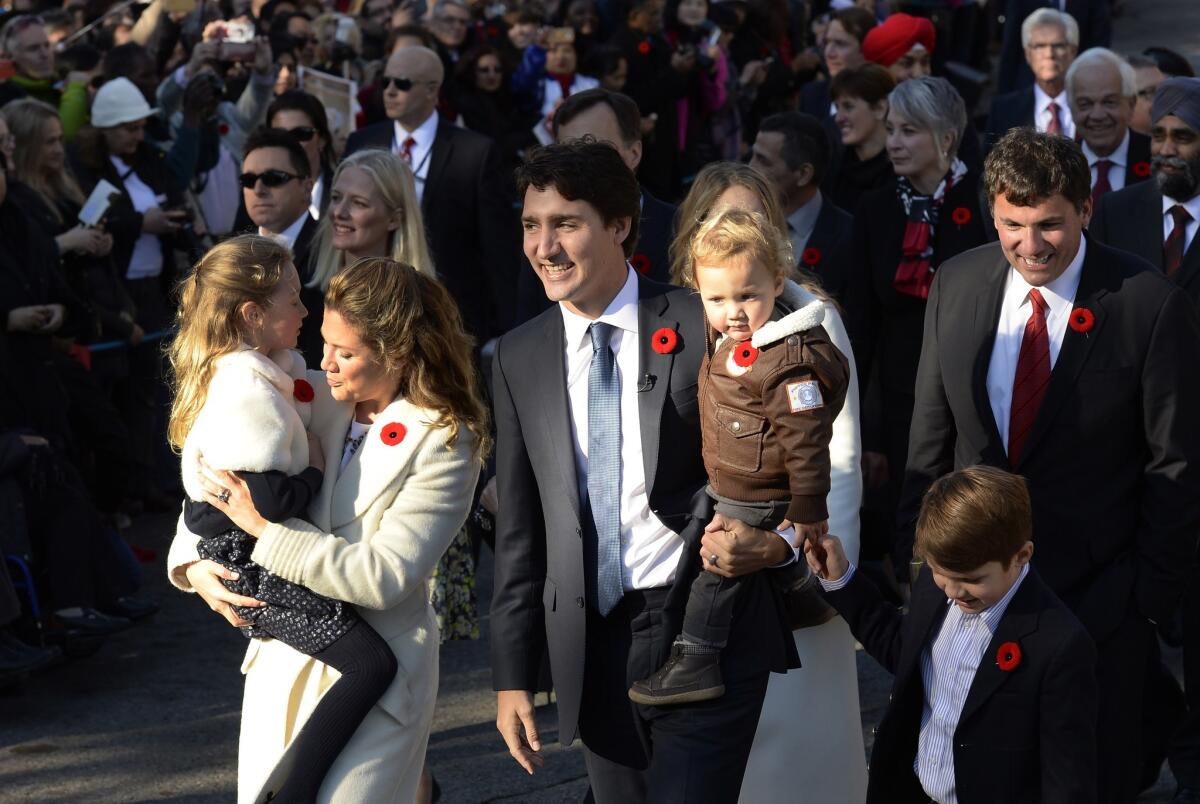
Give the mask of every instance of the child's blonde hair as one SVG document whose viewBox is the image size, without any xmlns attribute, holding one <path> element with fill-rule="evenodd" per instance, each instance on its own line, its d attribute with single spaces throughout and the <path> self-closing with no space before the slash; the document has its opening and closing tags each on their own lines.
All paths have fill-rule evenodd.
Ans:
<svg viewBox="0 0 1200 804">
<path fill-rule="evenodd" d="M 248 301 L 265 307 L 292 259 L 290 251 L 277 241 L 258 235 L 242 235 L 220 243 L 203 256 L 179 287 L 180 304 L 177 316 L 178 333 L 169 347 L 168 355 L 171 366 L 173 399 L 168 428 L 168 440 L 173 449 L 180 450 L 197 416 L 204 405 L 215 362 L 220 356 L 242 349 L 246 337 L 241 325 L 241 306 Z"/>
<path fill-rule="evenodd" d="M 703 222 L 692 239 L 691 250 L 692 282 L 695 283 L 694 266 L 722 262 L 735 257 L 745 255 L 760 263 L 777 279 L 786 279 L 792 274 L 792 250 L 789 240 L 761 214 L 738 208 L 727 208 L 720 211 Z"/>
</svg>

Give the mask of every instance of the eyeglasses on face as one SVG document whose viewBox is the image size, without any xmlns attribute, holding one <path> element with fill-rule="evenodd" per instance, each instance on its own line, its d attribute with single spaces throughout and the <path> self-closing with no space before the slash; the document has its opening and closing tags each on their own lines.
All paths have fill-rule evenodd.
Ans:
<svg viewBox="0 0 1200 804">
<path fill-rule="evenodd" d="M 393 87 L 400 91 L 407 92 L 411 90 L 414 86 L 421 85 L 434 86 L 438 83 L 435 81 L 422 81 L 399 77 L 389 76 L 382 77 L 382 86 L 385 91 Z"/>
<path fill-rule="evenodd" d="M 272 169 L 259 173 L 245 172 L 239 175 L 239 183 L 243 189 L 253 189 L 260 179 L 266 187 L 271 188 L 279 187 L 292 180 L 301 178 L 297 175 L 280 170 Z"/>
<path fill-rule="evenodd" d="M 317 130 L 313 127 L 309 126 L 301 126 L 290 128 L 273 128 L 272 131 L 290 134 L 299 142 L 308 142 L 317 134 Z"/>
</svg>

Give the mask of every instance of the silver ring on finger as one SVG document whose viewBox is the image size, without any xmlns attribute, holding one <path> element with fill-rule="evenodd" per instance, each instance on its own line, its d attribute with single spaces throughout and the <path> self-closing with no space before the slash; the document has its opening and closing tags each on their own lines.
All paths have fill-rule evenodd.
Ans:
<svg viewBox="0 0 1200 804">
<path fill-rule="evenodd" d="M 217 495 L 217 499 L 223 504 L 228 504 L 231 494 L 230 489 L 222 489 L 220 493 Z"/>
<path fill-rule="evenodd" d="M 710 555 L 706 558 L 710 566 L 716 566 L 718 562 L 718 557 L 715 553 Z"/>
</svg>

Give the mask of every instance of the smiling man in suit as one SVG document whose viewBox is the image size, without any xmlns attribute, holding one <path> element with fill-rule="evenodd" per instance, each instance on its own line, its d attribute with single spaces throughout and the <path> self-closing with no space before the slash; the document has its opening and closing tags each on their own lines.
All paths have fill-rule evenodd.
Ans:
<svg viewBox="0 0 1200 804">
<path fill-rule="evenodd" d="M 514 758 L 531 774 L 543 763 L 532 703 L 544 648 L 548 648 L 558 702 L 559 741 L 567 746 L 580 735 L 594 799 L 599 804 L 736 802 L 770 671 L 799 665 L 777 596 L 764 572 L 748 576 L 721 665 L 727 692 L 719 699 L 672 707 L 635 706 L 626 695 L 631 683 L 658 670 L 679 633 L 691 583 L 701 569 L 701 549 L 711 570 L 738 575 L 796 559 L 794 550 L 781 537 L 715 516 L 706 492 L 696 395 L 698 372 L 706 347 L 702 305 L 695 293 L 640 277 L 628 263 L 638 227 L 638 183 L 615 149 L 604 143 L 576 140 L 539 149 L 518 172 L 526 256 L 555 306 L 500 339 L 493 365 L 499 498 L 491 650 L 498 728 Z"/>
<path fill-rule="evenodd" d="M 1066 91 L 1076 129 L 1091 171 L 1093 208 L 1108 193 L 1145 180 L 1150 176 L 1150 138 L 1131 130 L 1130 125 L 1136 104 L 1136 76 L 1132 65 L 1111 51 L 1103 48 L 1094 48 L 1084 52 L 1073 62 L 1066 75 Z"/>
<path fill-rule="evenodd" d="M 439 277 L 458 302 L 468 329 L 481 343 L 509 329 L 515 308 L 515 289 L 519 257 L 515 221 L 497 147 L 488 137 L 459 127 L 440 117 L 436 108 L 445 70 L 437 54 L 425 47 L 399 47 L 387 61 L 382 79 L 384 105 L 389 119 L 354 132 L 347 141 L 346 156 L 362 148 L 386 148 L 401 156 L 412 167 L 430 246 Z"/>
<path fill-rule="evenodd" d="M 1083 623 L 1097 644 L 1100 703 L 1097 728 L 1101 802 L 1133 802 L 1138 792 L 1144 677 L 1159 661 L 1153 623 L 1171 615 L 1178 602 L 1200 530 L 1200 422 L 1194 414 L 1200 402 L 1195 366 L 1200 362 L 1200 330 L 1191 300 L 1140 259 L 1089 240 L 1082 232 L 1092 214 L 1088 164 L 1077 146 L 1065 139 L 1024 129 L 1008 133 L 988 158 L 985 183 L 1000 241 L 952 258 L 938 270 L 928 302 L 900 521 L 904 538 L 910 535 L 922 494 L 936 478 L 953 469 L 980 463 L 1010 469 L 1027 478 L 1033 503 L 1035 568 Z"/>
</svg>

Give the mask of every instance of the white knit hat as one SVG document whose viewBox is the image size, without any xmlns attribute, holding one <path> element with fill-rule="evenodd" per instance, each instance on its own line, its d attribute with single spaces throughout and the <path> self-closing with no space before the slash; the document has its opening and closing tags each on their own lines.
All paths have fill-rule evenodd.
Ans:
<svg viewBox="0 0 1200 804">
<path fill-rule="evenodd" d="M 151 108 L 138 88 L 128 78 L 118 77 L 104 84 L 97 92 L 94 98 L 91 110 L 91 124 L 97 128 L 109 128 L 145 119 L 153 115 L 156 110 Z"/>
</svg>

